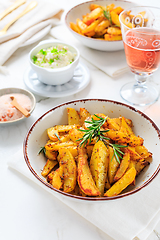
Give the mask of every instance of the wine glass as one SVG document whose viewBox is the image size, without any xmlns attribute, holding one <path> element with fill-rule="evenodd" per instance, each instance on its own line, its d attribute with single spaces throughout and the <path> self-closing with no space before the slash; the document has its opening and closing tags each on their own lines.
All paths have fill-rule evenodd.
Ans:
<svg viewBox="0 0 160 240">
<path fill-rule="evenodd" d="M 135 80 L 126 84 L 121 88 L 120 93 L 122 98 L 130 103 L 134 105 L 142 106 L 149 105 L 157 101 L 159 96 L 159 92 L 157 88 L 153 83 L 149 82 L 149 76 L 155 72 L 158 68 L 160 61 L 160 8 L 155 7 L 137 6 L 132 8 L 125 10 L 121 13 L 119 18 L 120 20 L 123 40 L 126 59 L 128 65 L 130 69 L 135 75 Z"/>
</svg>

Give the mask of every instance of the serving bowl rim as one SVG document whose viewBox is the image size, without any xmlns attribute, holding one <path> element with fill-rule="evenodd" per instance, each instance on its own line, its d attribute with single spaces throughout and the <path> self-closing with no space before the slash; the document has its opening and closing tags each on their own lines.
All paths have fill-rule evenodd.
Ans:
<svg viewBox="0 0 160 240">
<path fill-rule="evenodd" d="M 33 99 L 33 105 L 31 106 L 31 110 L 29 111 L 30 115 L 34 110 L 36 105 L 36 101 L 35 96 L 31 92 L 27 90 L 22 88 L 12 87 L 7 87 L 9 88 L 4 88 L 0 89 L 0 97 L 7 94 L 16 93 L 21 93 L 29 97 L 32 102 Z M 22 117 L 11 121 L 7 121 L 3 122 L 0 121 L 0 126 L 2 125 L 13 124 L 11 123 L 16 123 L 26 118 L 27 117 L 23 116 Z M 8 92 L 3 94 L 4 95 L 1 95 L 1 91 L 6 91 L 8 90 L 13 90 L 13 92 L 9 93 Z M 14 92 L 14 90 L 17 91 L 17 90 L 20 92 Z M 28 95 L 26 94 L 24 93 L 28 93 Z"/>
<path fill-rule="evenodd" d="M 63 72 L 70 69 L 79 59 L 80 57 L 80 53 L 77 47 L 76 47 L 72 44 L 67 43 L 67 42 L 56 39 L 52 39 L 50 40 L 46 40 L 45 42 L 45 40 L 36 45 L 35 47 L 30 50 L 29 55 L 29 61 L 32 66 L 38 70 L 38 69 L 42 71 L 46 71 L 46 72 L 55 74 L 61 72 Z M 52 69 L 39 66 L 33 63 L 32 58 L 31 60 L 31 55 L 33 51 L 37 48 L 46 44 L 51 44 L 53 43 L 58 43 L 65 44 L 75 49 L 75 50 L 77 54 L 74 61 L 69 65 L 63 67 L 57 68 Z"/>
<path fill-rule="evenodd" d="M 145 181 L 142 185 L 130 191 L 116 196 L 110 197 L 86 197 L 74 195 L 62 191 L 55 188 L 50 184 L 41 178 L 32 167 L 29 158 L 27 154 L 27 147 L 29 139 L 30 134 L 31 136 L 32 131 L 38 122 L 42 120 L 45 116 L 53 111 L 66 105 L 79 103 L 80 102 L 96 101 L 103 102 L 108 102 L 114 104 L 120 105 L 124 107 L 129 108 L 131 111 L 136 112 L 142 116 L 148 121 L 152 124 L 153 127 L 156 131 L 158 135 L 159 141 L 160 139 L 160 130 L 153 120 L 141 111 L 127 104 L 117 101 L 105 99 L 90 99 L 86 98 L 88 99 L 79 99 L 65 102 L 58 105 L 54 107 L 47 111 L 38 118 L 32 125 L 28 131 L 24 140 L 23 145 L 23 153 L 25 161 L 29 169 L 36 178 L 42 183 L 50 189 L 55 191 L 56 192 L 71 198 L 80 200 L 95 201 L 103 201 L 119 199 L 133 194 L 139 191 L 148 185 L 157 175 L 160 171 L 160 164 L 159 164 L 154 172 L 149 178 L 149 179 Z"/>
<path fill-rule="evenodd" d="M 104 44 L 107 43 L 111 44 L 114 43 L 119 42 L 123 42 L 123 38 L 122 40 L 115 40 L 111 41 L 100 39 L 92 38 L 86 37 L 88 36 L 81 35 L 70 28 L 67 23 L 67 18 L 70 12 L 74 10 L 72 9 L 74 9 L 82 5 L 83 5 L 94 2 L 105 1 L 111 1 L 109 0 L 91 0 L 93 1 L 88 1 L 78 4 L 74 6 L 66 13 L 65 18 L 65 23 L 67 27 L 71 32 L 79 37 L 79 36 L 85 39 L 89 39 L 89 41 L 92 40 L 90 41 L 104 42 Z M 133 2 L 124 0 L 112 0 L 113 2 L 117 2 L 117 1 L 129 3 L 133 4 Z"/>
</svg>

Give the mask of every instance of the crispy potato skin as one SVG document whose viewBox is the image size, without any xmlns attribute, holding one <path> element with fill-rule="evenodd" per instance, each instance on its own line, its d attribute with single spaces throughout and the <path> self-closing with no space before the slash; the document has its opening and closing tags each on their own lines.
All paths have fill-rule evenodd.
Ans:
<svg viewBox="0 0 160 240">
<path fill-rule="evenodd" d="M 90 162 L 90 167 L 93 178 L 97 187 L 101 193 L 101 196 L 103 196 L 104 192 L 105 182 L 107 174 L 109 159 L 109 148 L 106 147 L 102 141 L 99 141 L 94 145 Z"/>
<path fill-rule="evenodd" d="M 101 194 L 97 187 L 96 186 L 92 177 L 91 172 L 89 168 L 87 159 L 88 157 L 86 153 L 86 149 L 82 147 L 80 148 L 79 146 L 78 153 L 79 151 L 78 160 L 78 183 L 80 187 L 81 190 L 88 196 L 100 196 Z"/>
<path fill-rule="evenodd" d="M 78 112 L 73 108 L 67 108 L 68 120 L 68 124 L 71 125 L 80 125 L 80 120 Z"/>
<path fill-rule="evenodd" d="M 63 166 L 61 166 L 57 169 L 56 170 L 53 175 L 52 182 L 52 186 L 57 189 L 61 189 L 63 184 Z"/>
<path fill-rule="evenodd" d="M 126 187 L 132 183 L 135 178 L 136 174 L 136 171 L 134 167 L 133 167 L 127 171 L 123 176 L 123 177 L 116 182 L 104 195 L 105 196 L 109 197 L 116 196 L 123 191 Z"/>
<path fill-rule="evenodd" d="M 113 158 L 114 151 L 113 153 L 113 148 L 109 147 L 110 152 L 109 157 L 109 164 L 108 173 L 109 183 L 112 184 L 113 184 L 115 175 L 119 166 L 119 164 L 116 159 L 115 156 Z"/>
<path fill-rule="evenodd" d="M 84 122 L 86 119 L 86 118 L 90 116 L 90 113 L 84 108 L 80 108 L 79 114 L 80 118 L 80 123 L 82 127 L 84 123 Z"/>
<path fill-rule="evenodd" d="M 128 148 L 125 152 L 125 153 L 118 169 L 114 178 L 114 182 L 117 181 L 123 176 L 127 169 L 129 165 L 130 159 L 130 154 L 128 150 Z"/>
<path fill-rule="evenodd" d="M 53 151 L 50 151 L 46 150 L 45 153 L 46 158 L 52 160 L 57 160 L 57 152 Z"/>
<path fill-rule="evenodd" d="M 58 164 L 57 160 L 50 160 L 48 159 L 44 167 L 42 172 L 41 173 L 42 176 L 45 177 L 49 174 L 54 167 Z"/>
<path fill-rule="evenodd" d="M 76 181 L 77 169 L 75 161 L 72 155 L 68 149 L 62 148 L 60 150 L 59 148 L 60 162 L 60 166 L 63 166 L 64 171 L 63 169 L 64 187 L 63 185 L 64 192 L 72 192 L 74 189 L 76 185 Z"/>
</svg>

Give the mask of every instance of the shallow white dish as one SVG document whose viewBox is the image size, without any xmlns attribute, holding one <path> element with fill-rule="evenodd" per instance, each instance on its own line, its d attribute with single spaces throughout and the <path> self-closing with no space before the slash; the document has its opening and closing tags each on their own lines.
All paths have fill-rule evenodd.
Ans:
<svg viewBox="0 0 160 240">
<path fill-rule="evenodd" d="M 76 93 L 84 89 L 88 84 L 90 80 L 90 74 L 89 70 L 84 64 L 80 63 L 79 63 L 74 72 L 74 76 L 73 77 L 70 81 L 65 84 L 55 86 L 51 85 L 44 84 L 39 81 L 36 73 L 30 68 L 28 68 L 24 74 L 24 81 L 25 85 L 29 88 L 29 90 L 38 95 L 46 97 L 56 98 L 68 96 Z"/>
<path fill-rule="evenodd" d="M 47 26 L 40 31 L 35 34 L 24 43 L 19 47 L 19 48 L 27 46 L 32 44 L 40 40 L 49 33 L 50 29 L 51 29 L 51 25 L 49 25 Z"/>
<path fill-rule="evenodd" d="M 90 1 L 79 4 L 76 6 L 75 6 L 66 13 L 65 20 L 66 25 L 73 35 L 78 40 L 83 44 L 88 47 L 98 50 L 105 51 L 116 51 L 121 50 L 124 48 L 122 40 L 116 41 L 108 41 L 96 39 L 84 36 L 77 33 L 70 28 L 70 22 L 72 22 L 76 23 L 76 19 L 78 18 L 82 19 L 82 16 L 85 15 L 90 12 L 89 7 L 91 3 L 96 4 L 104 6 L 114 3 L 115 5 L 115 7 L 120 6 L 125 9 L 126 9 L 132 6 L 135 6 L 136 4 L 132 2 L 120 0 L 98 0 L 94 1 Z"/>
<path fill-rule="evenodd" d="M 70 101 L 72 102 L 63 103 L 51 109 L 47 112 L 42 115 L 30 128 L 24 141 L 24 157 L 27 164 L 30 170 L 35 177 L 49 189 L 72 199 L 84 200 L 101 201 L 113 200 L 127 196 L 133 194 L 147 186 L 156 176 L 160 170 L 160 162 L 159 158 L 160 154 L 160 130 L 150 118 L 143 113 L 128 105 L 118 102 L 109 100 L 97 99 L 79 99 L 81 100 Z M 111 118 L 116 117 L 123 116 L 132 120 L 134 126 L 133 130 L 137 136 L 141 136 L 144 140 L 144 146 L 148 148 L 149 151 L 153 153 L 153 159 L 149 166 L 146 167 L 136 179 L 136 185 L 128 187 L 123 193 L 117 196 L 113 197 L 85 197 L 72 195 L 53 188 L 53 186 L 46 182 L 45 178 L 42 177 L 41 172 L 44 166 L 46 161 L 43 154 L 37 155 L 41 147 L 45 145 L 48 138 L 46 129 L 52 127 L 56 125 L 67 124 L 67 107 L 75 108 L 77 111 L 81 108 L 86 108 L 91 114 L 98 113 L 103 113 Z"/>
<path fill-rule="evenodd" d="M 5 89 L 0 89 L 0 97 L 6 94 L 16 93 L 20 93 L 25 95 L 29 97 L 31 101 L 32 105 L 31 107 L 30 114 L 32 113 L 35 108 L 36 102 L 36 100 L 33 94 L 30 92 L 24 89 L 16 88 L 3 88 Z M 3 126 L 19 122 L 27 118 L 24 116 L 20 118 L 12 121 L 1 122 L 0 120 L 0 126 Z"/>
</svg>

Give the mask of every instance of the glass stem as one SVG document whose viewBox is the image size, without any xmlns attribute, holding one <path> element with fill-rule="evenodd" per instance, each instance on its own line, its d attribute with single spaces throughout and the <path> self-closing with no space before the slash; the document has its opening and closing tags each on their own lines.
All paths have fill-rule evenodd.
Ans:
<svg viewBox="0 0 160 240">
<path fill-rule="evenodd" d="M 144 87 L 144 86 L 146 83 L 148 76 L 144 75 L 135 75 L 135 78 L 138 86 L 140 87 Z"/>
</svg>

